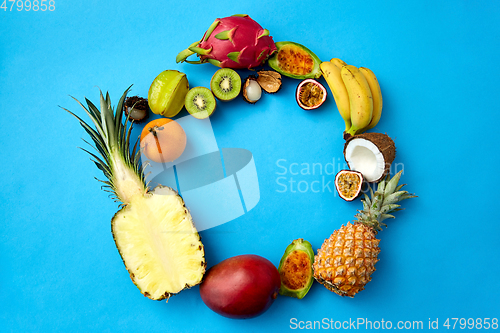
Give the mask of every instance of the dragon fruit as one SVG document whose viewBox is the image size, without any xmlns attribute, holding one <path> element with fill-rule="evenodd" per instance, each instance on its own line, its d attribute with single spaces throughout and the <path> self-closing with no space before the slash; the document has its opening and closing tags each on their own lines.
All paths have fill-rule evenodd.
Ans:
<svg viewBox="0 0 500 333">
<path fill-rule="evenodd" d="M 195 64 L 199 64 L 208 62 L 222 68 L 232 68 L 234 69 L 253 68 L 263 64 L 277 49 L 272 38 L 267 29 L 263 29 L 259 24 L 247 15 L 233 15 L 233 16 L 217 19 L 214 22 L 205 33 L 202 39 L 194 43 L 187 49 L 179 53 L 176 58 L 177 63 L 184 62 Z M 187 58 L 196 53 L 200 59 L 196 61 L 187 60 Z"/>
</svg>

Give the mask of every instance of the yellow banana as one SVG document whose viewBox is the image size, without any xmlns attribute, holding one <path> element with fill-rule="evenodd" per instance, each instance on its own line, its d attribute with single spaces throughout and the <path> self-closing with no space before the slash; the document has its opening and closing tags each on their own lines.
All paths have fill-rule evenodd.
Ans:
<svg viewBox="0 0 500 333">
<path fill-rule="evenodd" d="M 351 128 L 345 133 L 352 135 L 354 135 L 361 130 L 369 125 L 372 119 L 373 107 L 372 94 L 367 80 L 357 67 L 350 65 L 342 66 L 341 72 L 341 76 L 347 90 L 349 96 L 351 121 Z"/>
<path fill-rule="evenodd" d="M 347 64 L 342 60 L 338 58 L 333 58 L 329 61 L 339 68 L 339 70 L 344 66 Z"/>
<path fill-rule="evenodd" d="M 364 67 L 360 67 L 359 70 L 363 74 L 367 81 L 371 91 L 373 100 L 373 109 L 372 118 L 370 124 L 362 130 L 364 131 L 368 130 L 376 126 L 379 121 L 381 117 L 382 109 L 383 104 L 382 95 L 379 83 L 374 73 L 369 69 Z"/>
<path fill-rule="evenodd" d="M 340 114 L 344 120 L 345 124 L 345 131 L 349 130 L 351 126 L 350 115 L 350 107 L 348 94 L 345 86 L 341 77 L 340 70 L 337 66 L 330 62 L 324 62 L 320 64 L 320 69 L 333 95 L 338 109 Z"/>
</svg>

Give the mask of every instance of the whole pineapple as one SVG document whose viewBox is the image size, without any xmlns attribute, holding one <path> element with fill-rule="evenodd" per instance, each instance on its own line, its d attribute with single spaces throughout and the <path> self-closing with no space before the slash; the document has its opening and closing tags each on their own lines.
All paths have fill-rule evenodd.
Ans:
<svg viewBox="0 0 500 333">
<path fill-rule="evenodd" d="M 382 180 L 374 194 L 370 187 L 371 199 L 366 193 L 363 201 L 363 208 L 355 216 L 357 220 L 342 227 L 334 232 L 322 245 L 316 254 L 313 266 L 315 279 L 328 289 L 342 296 L 354 297 L 371 279 L 371 275 L 374 271 L 380 249 L 378 245 L 380 240 L 376 238 L 376 233 L 381 230 L 381 226 L 387 226 L 382 221 L 395 216 L 389 214 L 400 209 L 398 202 L 415 196 L 400 189 L 405 185 L 398 185 L 402 170 L 391 179 Z"/>
<path fill-rule="evenodd" d="M 179 53 L 176 58 L 176 62 L 185 62 L 193 64 L 199 64 L 208 62 L 221 68 L 248 69 L 262 65 L 267 58 L 277 50 L 274 42 L 267 29 L 263 29 L 259 24 L 248 16 L 243 14 L 216 19 L 205 33 L 200 41 L 195 42 L 187 49 Z M 201 59 L 197 61 L 191 61 L 186 59 L 193 54 L 197 54 Z"/>
<path fill-rule="evenodd" d="M 113 238 L 127 270 L 132 280 L 144 296 L 154 300 L 167 299 L 172 295 L 201 282 L 206 266 L 204 255 L 204 248 L 189 212 L 180 196 L 173 190 L 167 187 L 158 187 L 151 191 L 146 187 L 143 169 L 139 162 L 139 153 L 136 148 L 130 149 L 130 127 L 128 118 L 123 121 L 123 105 L 128 89 L 122 95 L 114 112 L 108 93 L 105 97 L 100 93 L 100 111 L 93 103 L 86 99 L 88 108 L 77 101 L 89 116 L 95 126 L 95 129 L 69 110 L 64 109 L 77 118 L 94 143 L 97 153 L 88 152 L 97 166 L 109 180 L 103 182 L 109 191 L 115 195 L 117 200 L 121 202 L 121 208 L 114 216 L 111 222 Z"/>
</svg>

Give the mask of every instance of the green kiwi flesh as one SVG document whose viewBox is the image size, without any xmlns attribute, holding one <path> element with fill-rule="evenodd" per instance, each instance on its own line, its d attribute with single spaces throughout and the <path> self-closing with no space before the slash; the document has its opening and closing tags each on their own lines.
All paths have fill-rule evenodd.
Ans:
<svg viewBox="0 0 500 333">
<path fill-rule="evenodd" d="M 209 88 L 203 87 L 194 87 L 188 91 L 185 100 L 185 107 L 188 112 L 194 117 L 199 119 L 203 119 L 207 118 L 212 115 L 215 110 L 216 106 L 216 101 L 214 96 Z"/>
<path fill-rule="evenodd" d="M 219 100 L 224 101 L 230 101 L 234 99 L 239 95 L 241 88 L 241 79 L 237 72 L 232 69 L 228 68 L 221 68 L 212 77 L 210 86 L 213 93 Z"/>
</svg>

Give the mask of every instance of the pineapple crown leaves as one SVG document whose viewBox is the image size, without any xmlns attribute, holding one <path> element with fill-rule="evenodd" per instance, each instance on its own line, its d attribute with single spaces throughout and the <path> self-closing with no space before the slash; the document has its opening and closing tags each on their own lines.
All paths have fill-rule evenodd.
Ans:
<svg viewBox="0 0 500 333">
<path fill-rule="evenodd" d="M 84 151 L 91 155 L 93 161 L 96 165 L 104 174 L 108 180 L 106 181 L 98 180 L 106 184 L 101 187 L 106 191 L 116 194 L 116 189 L 114 185 L 113 166 L 117 154 L 123 161 L 139 178 L 144 183 L 145 176 L 140 163 L 140 156 L 137 146 L 137 141 L 134 145 L 132 150 L 130 150 L 130 139 L 133 120 L 130 120 L 128 115 L 123 122 L 123 107 L 126 96 L 131 88 L 131 86 L 125 90 L 114 111 L 109 94 L 107 92 L 105 98 L 100 90 L 100 110 L 89 100 L 86 98 L 87 107 L 75 98 L 71 96 L 84 110 L 90 118 L 95 127 L 95 129 L 74 113 L 63 107 L 60 107 L 75 117 L 93 141 L 94 145 L 85 140 L 84 141 L 95 149 L 99 154 L 95 154 L 86 149 L 79 147 Z"/>
<path fill-rule="evenodd" d="M 397 203 L 403 200 L 416 197 L 416 196 L 402 189 L 405 184 L 397 185 L 403 172 L 399 171 L 392 179 L 388 176 L 378 184 L 377 190 L 374 192 L 370 187 L 370 197 L 365 193 L 363 200 L 362 198 L 363 210 L 358 210 L 358 214 L 355 215 L 358 221 L 372 228 L 376 231 L 382 230 L 381 226 L 388 226 L 381 221 L 391 218 L 395 218 L 391 213 L 401 210 L 400 205 Z"/>
</svg>

